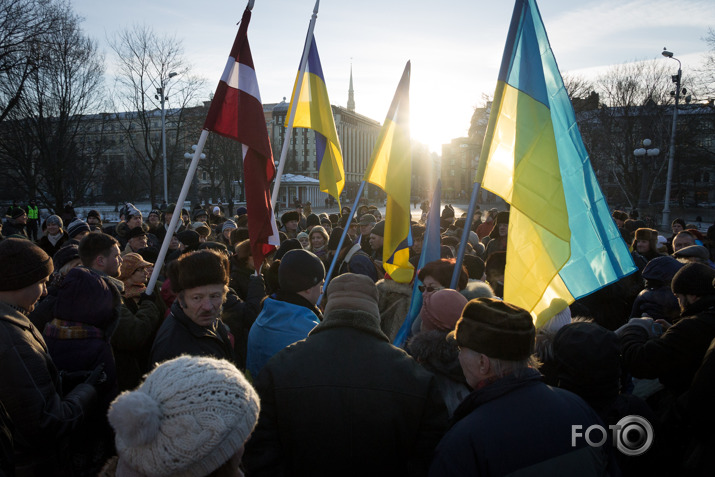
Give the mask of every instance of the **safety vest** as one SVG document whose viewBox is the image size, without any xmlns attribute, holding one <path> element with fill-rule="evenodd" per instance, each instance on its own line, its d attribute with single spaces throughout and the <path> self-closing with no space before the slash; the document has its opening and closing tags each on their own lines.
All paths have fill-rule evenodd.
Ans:
<svg viewBox="0 0 715 477">
<path fill-rule="evenodd" d="M 34 208 L 32 206 L 28 205 L 28 211 L 27 211 L 29 220 L 30 219 L 39 219 L 38 208 L 36 205 Z"/>
</svg>

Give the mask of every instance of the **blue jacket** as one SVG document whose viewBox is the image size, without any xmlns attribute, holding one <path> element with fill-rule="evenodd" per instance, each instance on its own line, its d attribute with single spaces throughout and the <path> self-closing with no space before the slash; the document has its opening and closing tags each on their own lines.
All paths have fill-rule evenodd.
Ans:
<svg viewBox="0 0 715 477">
<path fill-rule="evenodd" d="M 255 380 L 260 371 L 272 356 L 289 345 L 307 337 L 309 332 L 319 323 L 315 314 L 308 308 L 267 297 L 264 302 L 262 310 L 251 327 L 248 337 L 248 343 L 246 367 Z"/>
<path fill-rule="evenodd" d="M 577 439 L 576 446 L 572 448 L 572 425 L 581 425 L 582 431 L 594 424 L 603 425 L 600 419 L 587 403 L 573 393 L 544 384 L 539 373 L 535 370 L 520 379 L 510 375 L 471 393 L 455 411 L 455 424 L 438 445 L 430 471 L 430 476 L 490 476 L 519 474 L 536 475 L 572 475 L 593 476 L 613 474 L 613 451 L 604 447 L 589 447 L 583 438 Z"/>
</svg>

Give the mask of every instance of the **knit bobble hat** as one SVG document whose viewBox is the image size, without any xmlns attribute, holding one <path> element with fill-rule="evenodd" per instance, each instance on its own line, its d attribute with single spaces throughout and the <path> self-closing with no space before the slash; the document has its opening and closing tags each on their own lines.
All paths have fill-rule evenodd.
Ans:
<svg viewBox="0 0 715 477">
<path fill-rule="evenodd" d="M 715 270 L 705 264 L 699 263 L 689 263 L 681 268 L 674 276 L 671 284 L 672 292 L 676 294 L 703 296 L 715 294 L 715 288 L 713 284 L 715 277 Z"/>
<path fill-rule="evenodd" d="M 291 250 L 284 255 L 281 260 L 278 271 L 280 289 L 287 292 L 297 292 L 309 289 L 321 282 L 325 277 L 325 271 L 323 263 L 316 255 L 309 251 L 301 249 Z"/>
<path fill-rule="evenodd" d="M 468 301 L 462 294 L 452 289 L 444 289 L 431 293 L 426 293 L 423 297 L 423 306 L 420 312 L 422 320 L 421 330 L 434 330 L 449 331 L 453 330 L 464 309 Z"/>
<path fill-rule="evenodd" d="M 70 223 L 67 227 L 67 231 L 69 238 L 74 238 L 79 234 L 83 232 L 89 232 L 90 230 L 89 225 L 84 221 L 80 219 L 76 219 Z"/>
<path fill-rule="evenodd" d="M 339 309 L 355 311 L 362 311 L 374 316 L 379 320 L 380 314 L 378 306 L 378 299 L 377 288 L 372 279 L 363 274 L 346 273 L 336 277 L 331 280 L 327 290 L 327 303 L 324 312 L 325 320 L 328 321 L 332 312 Z"/>
<path fill-rule="evenodd" d="M 237 228 L 237 225 L 233 220 L 229 219 L 223 223 L 222 229 L 222 233 L 228 230 L 232 230 Z"/>
<path fill-rule="evenodd" d="M 219 468 L 233 456 L 249 437 L 256 424 L 260 407 L 258 395 L 239 370 L 228 361 L 205 357 L 182 356 L 163 363 L 153 370 L 136 390 L 124 392 L 113 401 L 108 412 L 108 420 L 116 432 L 115 442 L 119 458 L 116 475 L 120 477 L 130 475 L 159 476 L 206 476 Z"/>
<path fill-rule="evenodd" d="M 46 219 L 45 224 L 49 226 L 50 225 L 59 225 L 60 228 L 63 227 L 63 222 L 61 218 L 59 216 L 55 215 L 51 215 Z"/>
<path fill-rule="evenodd" d="M 0 242 L 0 269 L 4 273 L 0 273 L 0 291 L 20 290 L 34 284 L 50 275 L 53 271 L 52 259 L 38 246 L 26 239 L 14 238 L 7 238 Z"/>
<path fill-rule="evenodd" d="M 455 329 L 449 336 L 454 338 L 459 346 L 468 348 L 496 359 L 516 361 L 527 359 L 534 352 L 535 336 L 535 328 L 531 316 L 528 311 L 516 306 L 494 298 L 478 298 L 468 302 L 464 309 Z"/>
</svg>

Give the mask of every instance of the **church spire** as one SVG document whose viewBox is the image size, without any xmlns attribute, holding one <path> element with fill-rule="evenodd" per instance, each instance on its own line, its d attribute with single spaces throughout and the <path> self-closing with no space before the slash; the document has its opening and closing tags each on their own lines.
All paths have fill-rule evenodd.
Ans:
<svg viewBox="0 0 715 477">
<path fill-rule="evenodd" d="M 354 98 L 353 81 L 352 68 L 352 64 L 351 62 L 350 72 L 350 76 L 349 89 L 348 93 L 349 95 L 348 99 L 347 106 L 348 111 L 353 112 L 355 111 L 355 103 Z"/>
</svg>

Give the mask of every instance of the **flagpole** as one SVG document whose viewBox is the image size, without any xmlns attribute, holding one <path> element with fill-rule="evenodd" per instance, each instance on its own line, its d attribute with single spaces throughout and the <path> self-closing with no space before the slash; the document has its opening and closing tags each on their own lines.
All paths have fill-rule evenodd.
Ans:
<svg viewBox="0 0 715 477">
<path fill-rule="evenodd" d="M 320 304 L 328 284 L 332 276 L 338 257 L 339 253 L 342 249 L 343 244 L 353 218 L 353 210 L 357 210 L 358 204 L 363 192 L 366 182 L 363 180 L 360 185 L 357 194 L 353 207 L 346 223 L 344 229 L 337 247 L 335 256 L 334 256 L 325 278 L 325 286 L 318 299 L 316 306 Z"/>
<path fill-rule="evenodd" d="M 440 245 L 439 222 L 441 203 L 441 179 L 437 179 L 437 184 L 433 192 L 430 210 L 428 214 L 421 253 L 417 268 L 419 270 L 432 260 L 439 259 Z M 418 276 L 415 276 L 409 310 L 403 323 L 393 341 L 393 345 L 402 348 L 406 341 L 410 337 L 412 326 L 423 305 L 423 296 L 418 286 L 422 283 Z M 435 239 L 434 244 L 432 239 Z M 434 229 L 434 236 L 432 233 Z"/>
<path fill-rule="evenodd" d="M 450 286 L 451 289 L 456 289 L 462 266 L 464 256 L 471 226 L 472 220 L 476 206 L 476 201 L 480 188 L 480 183 L 476 182 L 473 188 L 465 223 L 455 265 L 452 276 Z"/>
<path fill-rule="evenodd" d="M 184 182 L 178 199 L 166 234 L 151 276 L 146 292 L 150 296 L 152 293 L 155 285 L 166 255 L 178 221 L 181 217 L 181 210 L 187 196 L 198 165 L 199 159 L 208 136 L 209 130 L 203 130 L 201 134 Z"/>
<path fill-rule="evenodd" d="M 278 172 L 277 170 L 271 201 L 271 206 L 274 211 L 278 195 L 291 137 L 297 104 L 299 98 L 303 80 L 303 75 L 307 61 L 310 43 L 312 41 L 315 24 L 319 7 L 320 0 L 316 0 L 312 16 L 310 21 L 300 65 L 295 87 L 294 95 L 291 101 L 289 120 L 284 137 L 284 141 L 279 161 Z"/>
</svg>

